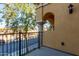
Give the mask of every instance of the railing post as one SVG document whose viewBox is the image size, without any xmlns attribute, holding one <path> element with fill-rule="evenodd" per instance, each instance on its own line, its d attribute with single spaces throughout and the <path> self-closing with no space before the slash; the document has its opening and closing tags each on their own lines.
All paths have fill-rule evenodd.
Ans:
<svg viewBox="0 0 79 59">
<path fill-rule="evenodd" d="M 28 47 L 28 39 L 27 41 L 28 38 L 27 37 L 28 33 L 24 33 L 26 34 L 26 39 L 25 37 L 26 43 L 26 48 L 27 54 L 29 52 Z"/>
<path fill-rule="evenodd" d="M 40 21 L 38 23 L 37 21 L 39 31 L 38 36 L 38 48 L 42 47 L 43 45 L 43 24 L 46 22 Z"/>
<path fill-rule="evenodd" d="M 2 42 L 2 56 L 4 56 L 4 47 L 5 41 L 4 43 Z M 2 36 L 2 40 L 3 40 L 3 34 Z"/>
<path fill-rule="evenodd" d="M 41 44 L 40 39 L 40 30 L 38 33 L 38 47 L 39 49 L 41 45 L 40 42 Z"/>
<path fill-rule="evenodd" d="M 19 56 L 21 56 L 21 32 L 19 32 Z"/>
</svg>

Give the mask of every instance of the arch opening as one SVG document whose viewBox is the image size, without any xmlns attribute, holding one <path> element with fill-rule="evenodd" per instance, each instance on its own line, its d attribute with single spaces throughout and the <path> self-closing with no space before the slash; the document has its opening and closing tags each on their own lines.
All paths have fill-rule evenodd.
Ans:
<svg viewBox="0 0 79 59">
<path fill-rule="evenodd" d="M 50 12 L 48 12 L 43 16 L 43 21 L 47 22 L 44 24 L 44 27 L 46 27 L 47 26 L 47 29 L 45 28 L 46 30 L 49 30 L 50 29 L 52 30 L 53 29 L 54 30 L 54 14 Z M 47 25 L 46 25 L 47 24 Z M 49 27 L 48 27 L 49 26 Z"/>
</svg>

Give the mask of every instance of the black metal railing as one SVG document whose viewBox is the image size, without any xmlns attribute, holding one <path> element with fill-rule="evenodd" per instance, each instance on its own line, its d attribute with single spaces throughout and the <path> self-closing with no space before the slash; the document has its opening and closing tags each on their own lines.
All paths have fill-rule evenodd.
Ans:
<svg viewBox="0 0 79 59">
<path fill-rule="evenodd" d="M 38 48 L 39 44 L 38 46 L 39 41 L 38 36 L 38 32 L 32 32 L 24 33 L 18 32 L 20 33 L 10 33 L 0 34 L 0 56 L 20 56 L 30 52 L 32 50 L 36 48 Z M 26 37 L 25 38 L 25 36 L 26 36 Z"/>
</svg>

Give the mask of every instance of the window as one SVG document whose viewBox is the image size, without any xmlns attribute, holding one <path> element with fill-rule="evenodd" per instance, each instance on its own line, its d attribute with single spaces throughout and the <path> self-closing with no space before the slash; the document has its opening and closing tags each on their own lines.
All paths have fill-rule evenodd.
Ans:
<svg viewBox="0 0 79 59">
<path fill-rule="evenodd" d="M 46 22 L 43 26 L 44 31 L 51 31 L 52 29 L 53 28 L 51 23 L 47 20 L 46 21 Z"/>
</svg>

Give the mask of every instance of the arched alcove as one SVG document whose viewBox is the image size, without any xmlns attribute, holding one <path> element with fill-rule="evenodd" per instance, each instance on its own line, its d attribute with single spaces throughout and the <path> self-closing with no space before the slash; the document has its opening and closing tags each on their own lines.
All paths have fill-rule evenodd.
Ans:
<svg viewBox="0 0 79 59">
<path fill-rule="evenodd" d="M 44 14 L 46 15 L 43 16 L 43 21 L 47 21 L 48 20 L 51 24 L 54 31 L 54 14 L 52 12 L 48 12 Z"/>
</svg>

